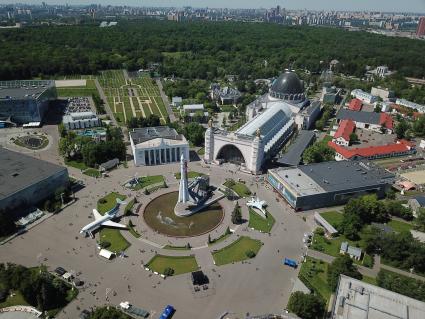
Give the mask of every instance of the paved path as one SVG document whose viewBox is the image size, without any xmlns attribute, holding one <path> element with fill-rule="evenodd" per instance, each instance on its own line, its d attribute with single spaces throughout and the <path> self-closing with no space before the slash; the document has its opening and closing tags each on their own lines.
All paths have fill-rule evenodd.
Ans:
<svg viewBox="0 0 425 319">
<path fill-rule="evenodd" d="M 59 319 L 75 319 L 83 309 L 105 304 L 105 291 L 112 289 L 113 293 L 108 294 L 111 305 L 115 305 L 124 300 L 159 314 L 166 304 L 171 303 L 178 309 L 173 319 L 196 318 L 202 313 L 202 319 L 213 319 L 225 311 L 236 313 L 242 318 L 245 314 L 280 313 L 287 302 L 299 270 L 291 270 L 282 266 L 281 260 L 284 256 L 300 260 L 305 250 L 302 241 L 303 233 L 312 229 L 309 224 L 302 220 L 302 215 L 295 213 L 281 200 L 276 200 L 276 195 L 261 184 L 256 185 L 252 176 L 234 171 L 226 166 L 216 167 L 202 166 L 200 162 L 189 162 L 189 169 L 209 174 L 212 184 L 221 184 L 227 177 L 240 178 L 246 181 L 248 187 L 260 197 L 268 202 L 270 211 L 277 221 L 270 236 L 246 228 L 247 222 L 236 227 L 229 223 L 231 211 L 234 207 L 234 202 L 222 201 L 226 212 L 224 222 L 211 233 L 211 237 L 215 238 L 221 235 L 229 225 L 237 231 L 225 240 L 210 247 L 205 245 L 208 235 L 200 236 L 190 239 L 191 246 L 197 248 L 190 251 L 175 251 L 158 248 L 165 244 L 179 246 L 187 243 L 189 239 L 181 239 L 169 238 L 150 231 L 144 222 L 142 215 L 129 217 L 143 236 L 138 240 L 126 231 L 121 232 L 132 244 L 126 252 L 127 258 L 117 258 L 111 262 L 101 259 L 98 255 L 96 240 L 79 236 L 79 230 L 92 220 L 91 211 L 98 199 L 112 191 L 122 193 L 130 197 L 137 197 L 143 208 L 155 194 L 145 195 L 141 192 L 131 192 L 121 185 L 137 172 L 140 176 L 161 174 L 166 178 L 170 190 L 177 187 L 177 181 L 172 174 L 179 171 L 179 164 L 173 164 L 150 167 L 135 167 L 130 161 L 127 168 L 120 167 L 110 172 L 109 177 L 96 179 L 82 174 L 79 169 L 69 168 L 69 174 L 84 181 L 87 186 L 76 194 L 77 202 L 4 245 L 0 246 L 0 262 L 13 262 L 33 267 L 41 262 L 51 270 L 58 266 L 81 273 L 80 278 L 85 281 L 89 288 L 80 291 L 78 298 L 57 315 Z M 165 280 L 140 267 L 149 261 L 157 252 L 169 255 L 194 255 L 212 283 L 208 297 L 194 293 L 190 280 L 190 274 L 180 275 Z M 247 236 L 261 240 L 264 244 L 256 258 L 248 261 L 218 267 L 213 264 L 211 250 L 219 249 L 236 240 L 238 236 Z M 59 164 L 61 159 L 46 151 L 39 155 Z M 244 199 L 239 201 L 240 206 L 245 205 Z M 242 217 L 247 218 L 245 208 Z"/>
<path fill-rule="evenodd" d="M 156 81 L 160 91 L 161 97 L 165 105 L 168 115 L 170 119 L 170 122 L 174 122 L 177 120 L 171 108 L 169 100 L 167 96 L 164 92 L 161 80 L 157 78 Z"/>
<path fill-rule="evenodd" d="M 373 268 L 370 268 L 359 265 L 356 265 L 358 269 L 361 274 L 370 277 L 376 277 L 381 269 L 384 269 L 401 275 L 423 281 L 425 282 L 425 277 L 418 275 L 396 268 L 380 263 L 380 256 L 375 256 L 374 260 L 374 264 Z M 307 255 L 313 258 L 321 260 L 327 263 L 331 263 L 336 258 L 329 255 L 315 250 L 309 249 Z"/>
<path fill-rule="evenodd" d="M 106 96 L 103 90 L 103 89 L 98 81 L 97 77 L 95 80 L 95 84 L 101 98 L 104 102 L 104 107 L 107 114 L 115 126 L 118 126 L 117 122 L 112 112 Z"/>
</svg>

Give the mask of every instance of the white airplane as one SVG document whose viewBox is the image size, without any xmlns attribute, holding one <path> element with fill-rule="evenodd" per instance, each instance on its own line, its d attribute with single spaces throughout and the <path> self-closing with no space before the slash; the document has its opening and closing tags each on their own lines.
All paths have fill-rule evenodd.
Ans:
<svg viewBox="0 0 425 319">
<path fill-rule="evenodd" d="M 117 198 L 117 203 L 114 208 L 107 212 L 103 216 L 95 209 L 93 209 L 93 213 L 95 220 L 87 225 L 81 229 L 80 234 L 90 235 L 93 239 L 94 237 L 92 232 L 103 226 L 112 227 L 116 228 L 127 229 L 127 226 L 112 221 L 112 219 L 116 218 L 119 211 L 119 206 L 126 203 Z"/>
<path fill-rule="evenodd" d="M 256 198 L 253 197 L 245 204 L 249 207 L 255 208 L 259 210 L 262 213 L 265 218 L 267 217 L 267 214 L 266 211 L 262 208 L 267 205 L 266 201 L 262 200 L 261 201 L 258 197 Z"/>
</svg>

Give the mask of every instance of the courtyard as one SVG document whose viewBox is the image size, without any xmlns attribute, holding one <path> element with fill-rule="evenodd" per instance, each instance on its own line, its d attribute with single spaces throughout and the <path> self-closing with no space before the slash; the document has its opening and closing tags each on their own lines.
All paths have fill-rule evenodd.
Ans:
<svg viewBox="0 0 425 319">
<path fill-rule="evenodd" d="M 310 225 L 284 203 L 276 200 L 275 195 L 261 184 L 254 184 L 252 176 L 237 172 L 232 177 L 241 179 L 250 190 L 269 203 L 268 210 L 273 216 L 276 222 L 269 235 L 248 228 L 249 213 L 245 199 L 239 200 L 245 224 L 233 225 L 230 220 L 234 202 L 225 200 L 220 204 L 225 213 L 223 219 L 215 229 L 205 234 L 189 238 L 181 238 L 165 236 L 153 230 L 145 223 L 139 209 L 121 218 L 120 222 L 127 225 L 131 221 L 140 237 L 133 236 L 129 231 L 112 230 L 123 238 L 117 242 L 113 238 L 114 244 L 123 245 L 112 250 L 125 250 L 125 258 L 118 257 L 109 262 L 98 256 L 98 243 L 110 229 L 104 228 L 96 234 L 96 240 L 79 236 L 79 230 L 93 220 L 91 212 L 101 198 L 106 197 L 101 210 L 107 210 L 112 204 L 112 192 L 126 197 L 125 202 L 136 197 L 137 203 L 133 206 L 143 209 L 156 197 L 177 189 L 178 182 L 173 174 L 180 169 L 177 164 L 149 167 L 134 167 L 131 162 L 128 168 L 119 168 L 109 173 L 109 177 L 95 179 L 84 174 L 78 169 L 69 166 L 70 175 L 84 182 L 86 187 L 76 193 L 77 201 L 57 215 L 52 216 L 26 233 L 0 247 L 0 262 L 10 261 L 32 267 L 42 263 L 52 270 L 59 265 L 77 274 L 86 282 L 87 289 L 80 291 L 79 298 L 58 314 L 58 318 L 77 318 L 81 309 L 104 304 L 107 296 L 110 304 L 118 304 L 124 299 L 151 311 L 152 319 L 156 317 L 166 304 L 173 304 L 178 310 L 173 318 L 192 318 L 201 312 L 206 314 L 204 318 L 214 318 L 225 310 L 240 313 L 280 313 L 288 300 L 297 272 L 282 267 L 280 261 L 283 256 L 300 260 L 304 250 L 301 234 L 312 229 Z M 169 188 L 162 188 L 149 195 L 123 187 L 128 177 L 137 174 L 141 176 L 162 176 Z M 196 264 L 211 280 L 214 288 L 208 292 L 208 298 L 194 295 L 188 271 L 195 269 L 194 259 Z M 227 167 L 204 167 L 198 162 L 190 162 L 189 169 L 209 176 L 213 185 L 221 185 L 230 174 Z M 237 250 L 236 258 L 225 261 L 222 266 L 214 265 L 213 251 L 230 251 L 226 247 L 234 247 L 245 237 L 251 239 L 254 246 Z M 175 267 L 173 276 L 165 279 L 143 268 L 150 262 L 159 274 L 167 268 Z M 248 259 L 246 250 L 253 250 L 256 256 Z M 208 235 L 217 241 L 208 245 Z M 225 234 L 229 226 L 232 233 Z M 43 152 L 36 157 L 45 157 Z M 192 303 L 192 307 L 185 306 Z"/>
</svg>

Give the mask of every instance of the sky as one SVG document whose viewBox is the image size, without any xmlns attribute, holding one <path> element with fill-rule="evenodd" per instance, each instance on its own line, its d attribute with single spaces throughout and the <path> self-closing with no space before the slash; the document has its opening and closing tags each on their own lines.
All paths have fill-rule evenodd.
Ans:
<svg viewBox="0 0 425 319">
<path fill-rule="evenodd" d="M 363 10 L 383 11 L 410 12 L 416 12 L 425 13 L 425 0 L 406 0 L 402 1 L 398 0 L 283 0 L 225 0 L 43 0 L 49 4 L 87 4 L 91 3 L 102 4 L 140 6 L 156 6 L 167 7 L 174 6 L 179 7 L 186 6 L 220 8 L 269 8 L 277 5 L 289 9 L 335 10 L 348 10 L 352 11 Z M 36 4 L 41 4 L 42 0 L 0 0 L 0 3 L 11 3 L 16 2 Z"/>
</svg>

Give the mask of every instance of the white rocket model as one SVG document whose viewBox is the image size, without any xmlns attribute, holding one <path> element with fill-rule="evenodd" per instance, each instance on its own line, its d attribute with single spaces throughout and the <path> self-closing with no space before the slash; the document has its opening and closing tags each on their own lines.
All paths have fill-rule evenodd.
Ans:
<svg viewBox="0 0 425 319">
<path fill-rule="evenodd" d="M 178 203 L 186 203 L 190 201 L 189 191 L 188 188 L 187 167 L 187 161 L 184 156 L 184 153 L 181 154 L 180 168 L 181 178 L 179 188 L 179 192 Z"/>
</svg>

